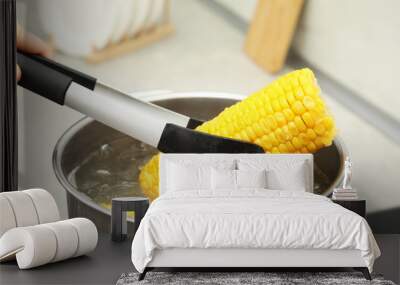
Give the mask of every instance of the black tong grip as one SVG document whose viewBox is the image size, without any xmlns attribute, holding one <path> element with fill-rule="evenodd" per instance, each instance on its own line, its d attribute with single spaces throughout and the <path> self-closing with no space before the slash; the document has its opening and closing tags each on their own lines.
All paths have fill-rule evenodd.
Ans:
<svg viewBox="0 0 400 285">
<path fill-rule="evenodd" d="M 89 89 L 93 90 L 96 84 L 96 79 L 90 76 L 43 57 L 42 56 L 27 54 L 21 52 L 17 52 L 17 62 L 21 69 L 22 73 L 21 80 L 17 83 L 21 86 L 46 98 L 63 106 L 65 98 L 65 94 L 72 81 L 75 82 Z"/>
<path fill-rule="evenodd" d="M 165 127 L 162 134 L 157 147 L 161 152 L 168 153 L 265 153 L 262 147 L 255 144 L 223 137 L 213 135 L 197 131 L 168 123 Z"/>
</svg>

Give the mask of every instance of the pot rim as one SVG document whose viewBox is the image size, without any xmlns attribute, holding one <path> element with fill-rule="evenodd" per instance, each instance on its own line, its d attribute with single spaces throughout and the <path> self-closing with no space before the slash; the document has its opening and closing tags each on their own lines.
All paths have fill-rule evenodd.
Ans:
<svg viewBox="0 0 400 285">
<path fill-rule="evenodd" d="M 111 210 L 105 208 L 99 205 L 83 192 L 81 192 L 73 185 L 69 181 L 62 171 L 61 162 L 61 156 L 62 154 L 60 150 L 63 150 L 71 137 L 81 129 L 96 120 L 87 116 L 85 116 L 78 120 L 65 130 L 56 143 L 54 149 L 52 157 L 53 170 L 57 179 L 61 185 L 67 192 L 86 205 L 97 210 L 106 215 L 111 215 Z M 235 93 L 219 92 L 206 92 L 180 92 L 156 93 L 152 92 L 144 93 L 140 96 L 140 99 L 146 102 L 151 102 L 153 103 L 162 100 L 185 98 L 189 99 L 193 98 L 205 98 L 203 99 L 211 98 L 224 99 L 241 100 L 247 96 Z M 348 151 L 342 139 L 337 135 L 334 139 L 335 146 L 338 148 L 339 153 L 343 156 L 349 156 Z M 325 192 L 325 196 L 329 196 L 333 191 L 333 187 L 343 180 L 343 164 L 341 161 L 339 170 L 339 174 L 334 181 L 331 187 Z M 134 93 L 129 95 L 135 97 Z M 129 218 L 127 220 L 133 220 Z"/>
</svg>

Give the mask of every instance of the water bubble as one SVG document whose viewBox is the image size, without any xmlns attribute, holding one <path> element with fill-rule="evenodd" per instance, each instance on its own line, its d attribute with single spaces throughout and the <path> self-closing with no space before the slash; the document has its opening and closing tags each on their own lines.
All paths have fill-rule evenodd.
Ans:
<svg viewBox="0 0 400 285">
<path fill-rule="evenodd" d="M 107 158 L 111 155 L 113 151 L 112 147 L 108 144 L 104 144 L 100 147 L 99 151 L 100 157 L 103 158 Z"/>
<path fill-rule="evenodd" d="M 98 169 L 96 172 L 96 174 L 100 175 L 98 176 L 109 177 L 111 175 L 110 171 L 105 169 Z"/>
</svg>

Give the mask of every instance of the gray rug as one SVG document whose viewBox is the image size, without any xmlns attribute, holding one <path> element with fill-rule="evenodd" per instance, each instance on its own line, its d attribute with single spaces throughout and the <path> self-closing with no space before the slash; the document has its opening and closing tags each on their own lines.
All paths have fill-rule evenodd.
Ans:
<svg viewBox="0 0 400 285">
<path fill-rule="evenodd" d="M 247 284 L 288 285 L 307 284 L 323 284 L 334 285 L 357 284 L 396 285 L 392 281 L 384 280 L 382 276 L 373 275 L 373 281 L 366 280 L 361 273 L 357 272 L 267 272 L 148 272 L 144 280 L 138 281 L 138 273 L 134 273 L 122 274 L 116 285 L 153 284 L 161 285 L 166 284 L 176 285 L 193 284 L 211 284 L 216 285 L 220 284 L 224 285 Z"/>
</svg>

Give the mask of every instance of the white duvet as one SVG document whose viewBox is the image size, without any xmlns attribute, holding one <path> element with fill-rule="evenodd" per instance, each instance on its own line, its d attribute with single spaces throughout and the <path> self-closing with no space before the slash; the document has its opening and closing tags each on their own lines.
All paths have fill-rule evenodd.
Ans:
<svg viewBox="0 0 400 285">
<path fill-rule="evenodd" d="M 249 189 L 237 191 L 222 193 L 217 197 L 203 194 L 199 196 L 197 191 L 187 191 L 166 193 L 152 203 L 139 227 L 132 244 L 132 261 L 136 269 L 141 273 L 152 258 L 155 249 L 176 248 L 244 248 L 339 249 L 359 249 L 367 267 L 372 271 L 374 260 L 381 254 L 367 222 L 360 216 L 332 202 L 326 197 L 305 192 L 264 190 L 260 189 Z"/>
</svg>

